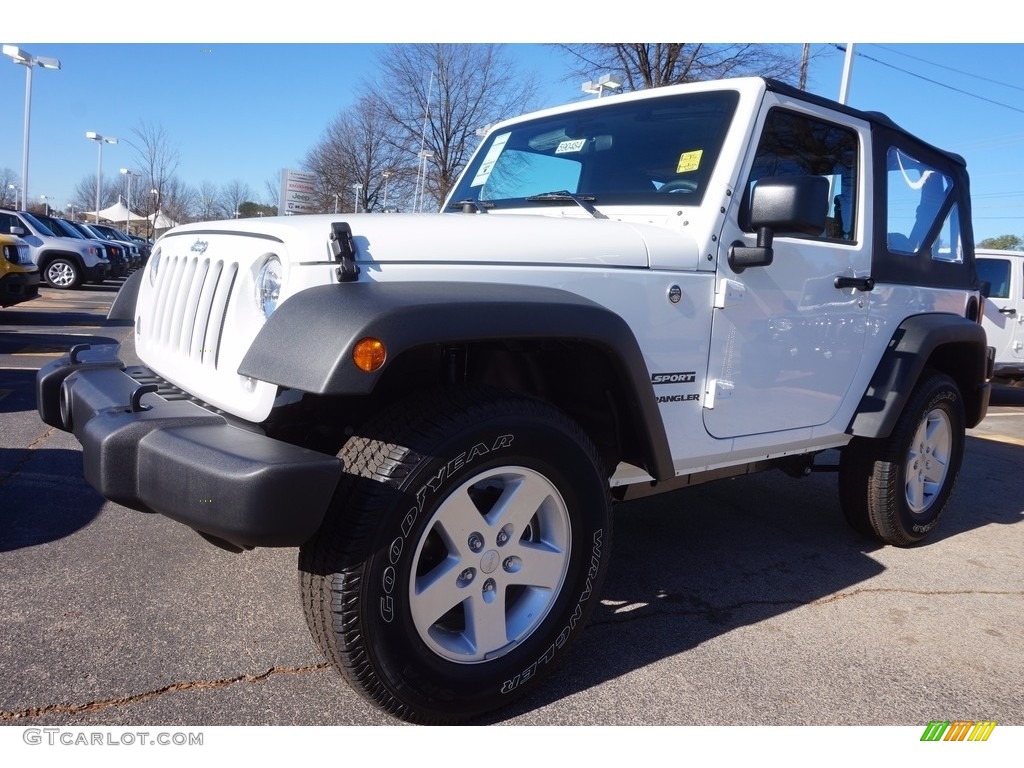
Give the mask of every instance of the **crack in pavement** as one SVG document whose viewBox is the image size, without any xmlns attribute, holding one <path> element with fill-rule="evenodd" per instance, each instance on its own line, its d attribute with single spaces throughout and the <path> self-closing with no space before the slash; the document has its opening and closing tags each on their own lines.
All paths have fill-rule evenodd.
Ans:
<svg viewBox="0 0 1024 768">
<path fill-rule="evenodd" d="M 56 432 L 56 427 L 50 426 L 47 430 L 36 438 L 25 448 L 20 450 L 25 450 L 24 456 L 17 461 L 3 476 L 0 476 L 0 485 L 2 485 L 9 479 L 19 472 L 23 467 L 33 456 L 33 451 L 37 450 L 38 446 Z"/>
<path fill-rule="evenodd" d="M 1003 596 L 1024 596 L 1024 590 L 918 590 L 894 588 L 861 588 L 812 600 L 787 599 L 771 600 L 746 600 L 724 606 L 715 606 L 693 595 L 679 594 L 660 594 L 651 602 L 636 601 L 628 604 L 628 611 L 620 613 L 613 604 L 604 606 L 612 611 L 612 615 L 604 619 L 592 620 L 590 626 L 606 626 L 664 616 L 702 616 L 714 625 L 723 625 L 732 620 L 732 613 L 743 608 L 755 606 L 784 606 L 805 607 L 825 605 L 867 594 L 903 594 L 929 597 L 982 595 Z M 641 610 L 658 604 L 689 603 L 693 608 L 680 610 L 667 609 Z"/>
<path fill-rule="evenodd" d="M 57 714 L 87 714 L 113 707 L 140 703 L 166 694 L 189 690 L 220 689 L 239 683 L 252 683 L 261 682 L 275 675 L 290 674 L 301 674 L 325 670 L 331 666 L 327 662 L 299 667 L 273 667 L 260 674 L 243 674 L 232 678 L 179 682 L 155 690 L 114 699 L 106 699 L 78 705 L 56 704 L 16 711 L 0 711 L 0 722 L 9 722 L 21 719 Z"/>
</svg>

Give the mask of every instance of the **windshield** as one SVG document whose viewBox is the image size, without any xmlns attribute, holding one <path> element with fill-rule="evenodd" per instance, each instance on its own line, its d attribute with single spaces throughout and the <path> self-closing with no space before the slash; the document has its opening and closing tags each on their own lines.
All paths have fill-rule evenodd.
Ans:
<svg viewBox="0 0 1024 768">
<path fill-rule="evenodd" d="M 35 229 L 45 236 L 59 236 L 58 234 L 53 232 L 47 225 L 31 214 L 26 212 L 21 212 L 20 215 L 24 217 L 29 222 L 30 222 Z"/>
<path fill-rule="evenodd" d="M 59 235 L 79 239 L 85 239 L 82 234 L 78 232 L 75 228 L 65 221 L 54 218 L 45 220 L 50 229 Z"/>
<path fill-rule="evenodd" d="M 526 122 L 492 134 L 460 180 L 451 198 L 452 207 L 472 200 L 488 210 L 537 205 L 530 197 L 565 191 L 593 203 L 700 205 L 739 98 L 736 91 L 718 91 L 608 104 Z M 547 197 L 541 201 L 573 205 L 572 198 Z"/>
</svg>

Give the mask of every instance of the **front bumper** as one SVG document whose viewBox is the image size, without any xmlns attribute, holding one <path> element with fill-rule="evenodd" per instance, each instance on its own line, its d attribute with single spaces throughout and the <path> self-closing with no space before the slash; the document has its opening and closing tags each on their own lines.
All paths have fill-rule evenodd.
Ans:
<svg viewBox="0 0 1024 768">
<path fill-rule="evenodd" d="M 154 393 L 155 385 L 143 383 L 153 375 L 143 367 L 126 368 L 113 345 L 92 348 L 82 345 L 40 370 L 36 383 L 37 407 L 43 422 L 74 433 L 83 448 L 85 479 L 106 498 L 133 509 L 163 514 L 200 532 L 237 546 L 299 546 L 314 534 L 322 522 L 341 473 L 341 461 L 336 457 L 301 448 L 228 423 L 227 419 L 188 400 L 170 401 Z"/>
<path fill-rule="evenodd" d="M 0 307 L 5 307 L 33 299 L 38 297 L 40 279 L 38 271 L 29 272 L 12 272 L 0 277 Z"/>
</svg>

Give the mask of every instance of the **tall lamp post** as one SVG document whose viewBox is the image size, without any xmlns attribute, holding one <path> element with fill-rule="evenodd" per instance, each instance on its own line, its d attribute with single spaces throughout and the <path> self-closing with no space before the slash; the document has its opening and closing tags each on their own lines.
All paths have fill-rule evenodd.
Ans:
<svg viewBox="0 0 1024 768">
<path fill-rule="evenodd" d="M 160 195 L 159 190 L 154 188 L 150 190 L 150 194 L 154 197 L 155 203 L 155 211 L 152 218 L 150 239 L 154 239 L 157 222 L 160 216 Z"/>
<path fill-rule="evenodd" d="M 605 90 L 616 90 L 622 87 L 622 80 L 609 74 L 604 74 L 596 82 L 592 81 L 587 81 L 581 85 L 584 93 L 596 94 L 601 99 Z"/>
<path fill-rule="evenodd" d="M 13 62 L 26 67 L 25 105 L 24 114 L 23 141 L 22 173 L 21 178 L 21 206 L 27 208 L 28 171 L 31 103 L 32 75 L 33 68 L 37 66 L 47 69 L 59 70 L 61 67 L 59 59 L 34 55 L 14 45 L 3 45 L 2 50 L 3 54 L 12 58 Z"/>
<path fill-rule="evenodd" d="M 20 210 L 20 206 L 18 205 L 19 197 L 18 199 L 19 189 L 15 184 L 11 183 L 7 185 L 9 189 L 14 190 L 15 199 L 14 204 L 16 210 Z"/>
<path fill-rule="evenodd" d="M 111 144 L 117 144 L 119 140 L 115 137 L 105 137 L 93 131 L 85 132 L 86 138 L 97 142 L 98 148 L 97 182 L 96 191 L 96 203 L 95 218 L 97 225 L 99 221 L 100 199 L 101 193 L 102 165 L 102 148 L 104 143 Z"/>
<path fill-rule="evenodd" d="M 363 186 L 360 182 L 353 184 L 354 196 L 354 213 L 359 213 L 359 202 L 360 192 Z"/>
<path fill-rule="evenodd" d="M 39 197 L 44 203 L 44 207 L 45 215 L 48 216 L 50 215 L 50 210 L 48 204 L 48 196 L 44 194 Z"/>
<path fill-rule="evenodd" d="M 383 199 L 382 212 L 387 213 L 387 207 L 388 181 L 393 172 L 389 171 L 384 171 L 382 174 L 384 181 Z"/>
<path fill-rule="evenodd" d="M 128 180 L 127 209 L 128 210 L 126 224 L 126 230 L 128 234 L 131 234 L 130 229 L 130 222 L 132 199 L 132 184 L 133 178 L 141 175 L 127 168 L 121 168 L 120 173 L 127 176 Z"/>
</svg>

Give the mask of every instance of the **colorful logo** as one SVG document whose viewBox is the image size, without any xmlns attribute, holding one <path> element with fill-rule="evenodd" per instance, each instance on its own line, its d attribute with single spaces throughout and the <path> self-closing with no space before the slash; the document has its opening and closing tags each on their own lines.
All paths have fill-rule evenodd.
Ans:
<svg viewBox="0 0 1024 768">
<path fill-rule="evenodd" d="M 997 724 L 996 721 L 931 721 L 926 728 L 920 740 L 925 741 L 987 741 L 992 732 Z"/>
</svg>

